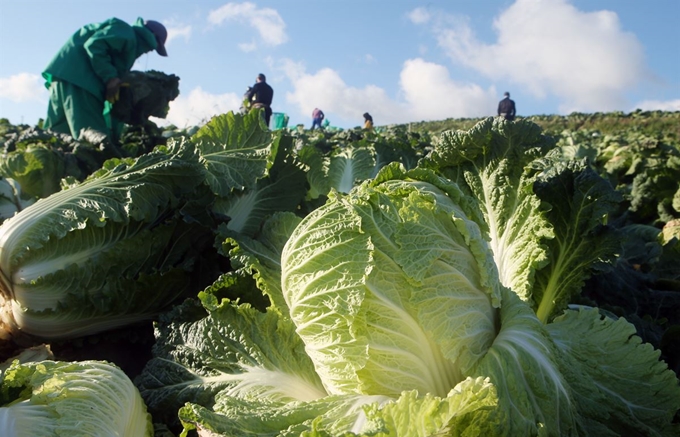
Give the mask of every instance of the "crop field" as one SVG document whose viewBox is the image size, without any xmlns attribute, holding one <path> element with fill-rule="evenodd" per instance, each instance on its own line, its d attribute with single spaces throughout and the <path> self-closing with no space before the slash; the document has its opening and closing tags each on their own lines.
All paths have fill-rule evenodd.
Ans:
<svg viewBox="0 0 680 437">
<path fill-rule="evenodd" d="M 0 119 L 0 430 L 11 424 L 20 436 L 39 426 L 55 435 L 196 436 L 678 436 L 680 427 L 680 112 L 595 113 L 517 118 L 452 119 L 363 129 L 267 129 L 257 111 L 246 114 L 226 113 L 192 129 L 162 128 L 151 122 L 124 131 L 119 145 L 93 133 L 79 139 Z"/>
</svg>

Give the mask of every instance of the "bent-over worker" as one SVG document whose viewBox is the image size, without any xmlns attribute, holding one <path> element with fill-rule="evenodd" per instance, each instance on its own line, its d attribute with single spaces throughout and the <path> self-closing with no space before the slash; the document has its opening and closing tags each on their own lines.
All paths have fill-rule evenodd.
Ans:
<svg viewBox="0 0 680 437">
<path fill-rule="evenodd" d="M 74 33 L 52 60 L 42 74 L 50 94 L 47 114 L 43 128 L 72 135 L 77 140 L 83 129 L 93 129 L 103 133 L 110 137 L 117 135 L 119 128 L 118 123 L 107 114 L 110 107 L 106 107 L 105 102 L 112 104 L 117 100 L 122 83 L 121 78 L 130 71 L 137 58 L 143 54 L 155 50 L 160 56 L 167 56 L 165 45 L 167 37 L 167 30 L 162 24 L 156 21 L 139 18 L 131 25 L 117 18 L 112 18 L 100 23 L 86 25 Z"/>
</svg>

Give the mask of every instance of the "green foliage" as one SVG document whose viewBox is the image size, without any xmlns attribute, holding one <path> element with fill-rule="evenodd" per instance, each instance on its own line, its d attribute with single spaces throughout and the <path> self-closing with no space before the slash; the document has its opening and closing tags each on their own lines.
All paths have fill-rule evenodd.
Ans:
<svg viewBox="0 0 680 437">
<path fill-rule="evenodd" d="M 678 113 L 638 112 L 521 117 L 512 123 L 492 117 L 345 130 L 266 129 L 257 113 L 219 115 L 201 126 L 180 130 L 147 124 L 127 128 L 118 147 L 86 135 L 80 140 L 2 121 L 0 200 L 5 222 L 0 228 L 0 262 L 3 296 L 13 333 L 34 333 L 51 342 L 57 360 L 76 349 L 81 360 L 117 343 L 114 327 L 158 337 L 152 351 L 138 354 L 129 374 L 142 372 L 136 380 L 161 435 L 200 432 L 228 435 L 256 434 L 289 436 L 424 435 L 674 435 L 677 431 L 680 334 L 678 214 L 680 210 Z M 112 355 L 118 363 L 134 361 L 123 347 Z"/>
</svg>

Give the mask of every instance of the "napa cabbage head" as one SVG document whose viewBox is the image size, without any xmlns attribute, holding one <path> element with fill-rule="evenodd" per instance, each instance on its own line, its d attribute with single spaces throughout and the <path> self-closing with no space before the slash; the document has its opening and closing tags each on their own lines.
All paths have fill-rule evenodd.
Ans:
<svg viewBox="0 0 680 437">
<path fill-rule="evenodd" d="M 137 388 L 123 371 L 113 364 L 102 361 L 69 362 L 49 360 L 20 364 L 18 360 L 3 372 L 0 382 L 0 427 L 4 435 L 20 437 L 36 437 L 62 435 L 77 437 L 108 436 L 150 437 L 154 434 L 151 418 Z"/>
<path fill-rule="evenodd" d="M 454 184 L 447 183 L 428 173 L 422 180 L 408 179 L 377 180 L 345 196 L 332 196 L 332 200 L 306 217 L 287 242 L 281 257 L 283 294 L 292 319 L 329 394 L 378 394 L 397 397 L 402 391 L 416 389 L 420 392 L 444 396 L 453 388 L 487 351 L 496 335 L 500 287 L 491 253 L 476 224 L 467 217 L 461 193 Z M 389 171 L 381 173 L 389 179 Z"/>
</svg>

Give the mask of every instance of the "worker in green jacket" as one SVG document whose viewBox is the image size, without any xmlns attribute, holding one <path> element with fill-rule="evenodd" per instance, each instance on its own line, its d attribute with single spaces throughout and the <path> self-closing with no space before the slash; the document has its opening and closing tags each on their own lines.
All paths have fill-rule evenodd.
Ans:
<svg viewBox="0 0 680 437">
<path fill-rule="evenodd" d="M 117 100 L 122 83 L 121 78 L 130 71 L 137 58 L 154 49 L 160 56 L 167 56 L 165 45 L 168 30 L 158 21 L 139 19 L 132 25 L 116 18 L 112 18 L 101 23 L 86 25 L 74 33 L 49 64 L 43 73 L 50 96 L 47 114 L 43 127 L 58 132 L 69 134 L 77 139 L 83 129 L 89 128 L 101 132 L 116 141 L 122 125 L 111 119 L 108 113 L 112 104 Z"/>
</svg>

